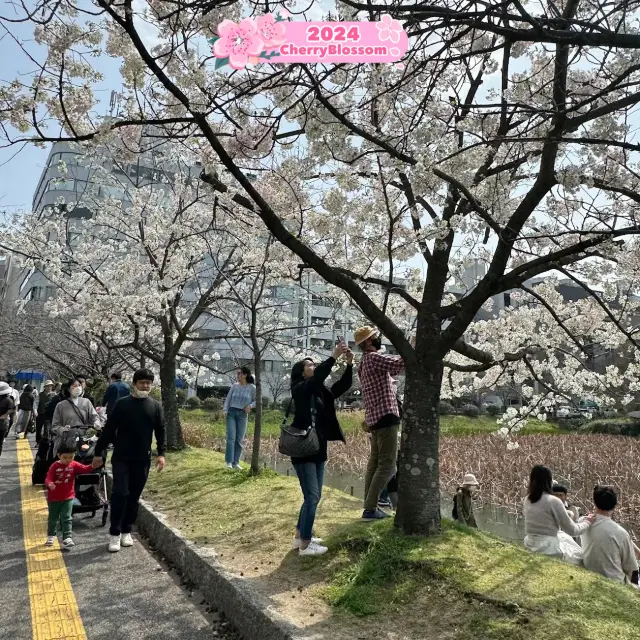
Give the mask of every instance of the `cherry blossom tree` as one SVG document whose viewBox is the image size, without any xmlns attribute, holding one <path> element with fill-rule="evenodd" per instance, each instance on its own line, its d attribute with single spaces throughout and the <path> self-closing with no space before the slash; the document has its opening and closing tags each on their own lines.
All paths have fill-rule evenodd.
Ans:
<svg viewBox="0 0 640 640">
<path fill-rule="evenodd" d="M 257 220 L 280 242 L 331 285 L 343 290 L 394 344 L 406 363 L 405 416 L 400 464 L 400 495 L 396 523 L 408 533 L 438 532 L 440 525 L 438 404 L 441 397 L 475 385 L 501 384 L 505 376 L 522 385 L 528 407 L 503 417 L 505 436 L 533 411 L 542 413 L 561 397 L 605 395 L 622 387 L 632 391 L 637 380 L 637 263 L 638 149 L 632 113 L 640 100 L 638 6 L 630 0 L 598 5 L 581 0 L 523 4 L 516 0 L 479 4 L 463 0 L 440 0 L 430 3 L 368 4 L 350 0 L 336 1 L 333 19 L 399 20 L 410 36 L 410 47 L 401 65 L 261 65 L 242 70 L 217 69 L 206 41 L 222 35 L 217 27 L 226 19 L 244 27 L 259 53 L 258 30 L 241 21 L 265 13 L 260 3 L 160 0 L 138 5 L 129 0 L 97 0 L 89 8 L 72 0 L 37 0 L 0 18 L 8 33 L 16 22 L 30 22 L 45 54 L 30 52 L 27 44 L 15 39 L 16 52 L 31 55 L 32 75 L 7 78 L 0 89 L 0 115 L 4 145 L 41 144 L 55 140 L 134 139 L 138 126 L 151 125 L 201 159 L 202 181 L 218 194 L 218 204 L 251 222 Z M 121 59 L 123 106 L 116 119 L 101 118 L 95 88 L 101 80 L 90 61 L 101 54 Z M 632 344 L 634 351 L 628 367 L 598 374 L 588 369 L 585 352 L 595 341 L 613 349 Z M 485 265 L 485 273 L 459 296 L 447 294 L 452 281 L 473 262 Z M 560 299 L 553 278 L 571 279 L 587 296 L 571 305 Z M 489 320 L 477 321 L 478 314 L 510 291 L 512 303 Z M 417 333 L 414 348 L 407 334 L 412 323 Z M 283 6 L 277 2 L 268 6 L 274 14 Z M 294 19 L 305 15 L 288 5 Z"/>
</svg>

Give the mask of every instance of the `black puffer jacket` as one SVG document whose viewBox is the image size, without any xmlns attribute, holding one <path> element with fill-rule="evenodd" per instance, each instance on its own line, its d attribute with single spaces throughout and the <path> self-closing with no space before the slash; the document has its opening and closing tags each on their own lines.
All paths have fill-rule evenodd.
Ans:
<svg viewBox="0 0 640 640">
<path fill-rule="evenodd" d="M 320 443 L 320 450 L 318 454 L 304 458 L 292 458 L 292 464 L 299 464 L 307 462 L 323 462 L 327 460 L 327 441 L 346 441 L 336 416 L 335 399 L 347 392 L 352 385 L 353 375 L 353 366 L 348 364 L 341 378 L 328 389 L 324 383 L 336 361 L 332 356 L 316 367 L 313 377 L 304 380 L 292 389 L 292 396 L 295 407 L 293 426 L 299 428 L 307 428 L 311 423 L 311 397 L 315 397 L 316 415 L 316 426 Z"/>
</svg>

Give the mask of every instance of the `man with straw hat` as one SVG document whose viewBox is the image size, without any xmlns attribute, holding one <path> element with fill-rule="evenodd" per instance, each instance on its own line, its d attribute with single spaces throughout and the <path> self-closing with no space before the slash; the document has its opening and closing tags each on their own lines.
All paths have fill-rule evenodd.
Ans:
<svg viewBox="0 0 640 640">
<path fill-rule="evenodd" d="M 383 519 L 390 515 L 378 508 L 378 501 L 381 493 L 391 478 L 395 475 L 398 449 L 398 434 L 401 416 L 396 383 L 392 376 L 397 375 L 405 368 L 402 358 L 379 353 L 382 346 L 380 332 L 373 327 L 365 326 L 356 330 L 354 334 L 355 343 L 364 354 L 358 369 L 358 373 L 365 407 L 365 423 L 371 435 L 371 449 L 365 479 L 365 498 L 362 519 L 366 521 Z"/>
</svg>

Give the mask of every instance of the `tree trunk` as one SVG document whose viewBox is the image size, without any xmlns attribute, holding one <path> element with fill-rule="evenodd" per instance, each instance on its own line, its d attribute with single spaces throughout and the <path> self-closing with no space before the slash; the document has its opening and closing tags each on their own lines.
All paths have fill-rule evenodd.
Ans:
<svg viewBox="0 0 640 640">
<path fill-rule="evenodd" d="M 260 353 L 258 342 L 254 334 L 252 338 L 254 358 L 255 383 L 256 387 L 255 427 L 254 432 L 251 465 L 251 475 L 258 475 L 260 472 L 260 459 L 261 437 L 262 415 L 262 391 Z"/>
<path fill-rule="evenodd" d="M 182 432 L 178 408 L 177 389 L 175 381 L 176 377 L 176 369 L 175 358 L 169 357 L 165 357 L 160 366 L 161 390 L 162 403 L 165 419 L 167 438 L 167 448 L 170 450 L 178 450 L 183 449 L 185 445 Z"/>
<path fill-rule="evenodd" d="M 441 527 L 441 511 L 439 481 L 439 404 L 443 371 L 442 362 L 406 370 L 402 440 L 398 466 L 399 498 L 395 524 L 407 534 L 431 535 L 439 532 Z"/>
</svg>

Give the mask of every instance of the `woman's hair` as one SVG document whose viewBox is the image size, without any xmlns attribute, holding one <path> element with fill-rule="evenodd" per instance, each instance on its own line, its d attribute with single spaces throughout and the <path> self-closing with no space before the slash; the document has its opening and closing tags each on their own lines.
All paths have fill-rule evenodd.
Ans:
<svg viewBox="0 0 640 640">
<path fill-rule="evenodd" d="M 26 394 L 32 393 L 33 389 L 33 388 L 31 385 L 27 384 L 24 388 L 23 393 L 28 393 Z"/>
<path fill-rule="evenodd" d="M 250 367 L 244 366 L 240 368 L 241 373 L 245 375 L 246 376 L 246 380 L 248 384 L 252 384 L 254 383 L 254 379 L 249 368 Z"/>
<path fill-rule="evenodd" d="M 531 503 L 537 503 L 545 492 L 552 493 L 552 471 L 548 467 L 541 465 L 535 465 L 531 471 L 528 493 L 528 497 Z"/>
<path fill-rule="evenodd" d="M 70 378 L 67 382 L 67 383 L 62 386 L 62 392 L 65 397 L 68 398 L 70 397 L 70 389 L 73 384 L 77 382 L 82 385 L 82 381 L 80 379 L 73 377 L 75 378 Z"/>
<path fill-rule="evenodd" d="M 291 372 L 291 379 L 290 386 L 291 388 L 295 387 L 299 383 L 304 381 L 304 371 L 306 362 L 313 362 L 312 358 L 305 358 L 297 362 L 293 366 Z"/>
</svg>

